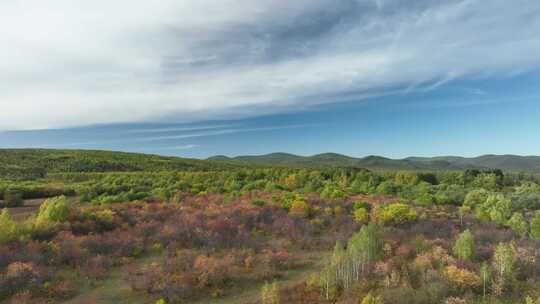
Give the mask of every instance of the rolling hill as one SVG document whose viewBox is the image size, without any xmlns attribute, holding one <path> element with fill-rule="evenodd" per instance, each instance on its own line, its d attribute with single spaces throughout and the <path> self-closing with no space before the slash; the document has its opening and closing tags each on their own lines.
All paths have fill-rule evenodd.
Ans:
<svg viewBox="0 0 540 304">
<path fill-rule="evenodd" d="M 357 158 L 334 153 L 327 153 L 310 156 L 300 156 L 292 154 L 282 153 L 273 153 L 271 154 L 252 156 L 239 156 L 235 157 L 219 156 L 207 158 L 210 160 L 233 164 L 253 164 L 271 166 L 316 167 L 326 166 L 364 168 L 378 170 L 423 170 L 427 171 L 452 170 L 481 169 L 500 169 L 505 171 L 518 172 L 540 172 L 540 156 L 495 155 L 485 155 L 471 158 L 452 156 L 428 157 L 410 157 L 402 159 L 392 159 L 379 156 L 369 156 L 361 158 Z"/>
<path fill-rule="evenodd" d="M 176 170 L 193 171 L 209 170 L 230 168 L 235 165 L 221 162 L 213 162 L 202 160 L 144 154 L 109 151 L 85 150 L 28 149 L 0 149 L 0 178 L 12 178 L 29 179 L 43 177 L 49 173 L 92 172 L 119 172 L 152 171 L 172 171 Z"/>
<path fill-rule="evenodd" d="M 335 153 L 327 153 L 310 156 L 302 156 L 285 153 L 274 153 L 263 155 L 255 155 L 231 157 L 223 156 L 216 156 L 203 160 L 135 153 L 89 150 L 22 149 L 0 149 L 0 178 L 30 179 L 43 177 L 50 173 L 89 172 L 125 172 L 148 171 L 193 171 L 224 170 L 241 166 L 277 166 L 314 168 L 321 167 L 336 167 L 363 168 L 375 170 L 414 170 L 429 171 L 479 169 L 497 168 L 505 171 L 520 172 L 540 172 L 540 156 L 494 155 L 487 155 L 471 158 L 450 156 L 434 157 L 410 157 L 402 159 L 392 159 L 379 156 L 369 156 L 361 158 L 357 158 Z"/>
</svg>

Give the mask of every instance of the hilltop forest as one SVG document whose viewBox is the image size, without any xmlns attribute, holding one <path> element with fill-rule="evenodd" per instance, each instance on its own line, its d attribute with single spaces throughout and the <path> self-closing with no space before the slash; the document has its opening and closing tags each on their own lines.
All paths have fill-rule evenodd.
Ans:
<svg viewBox="0 0 540 304">
<path fill-rule="evenodd" d="M 540 175 L 530 165 L 528 170 L 511 169 L 491 161 L 480 164 L 461 160 L 459 166 L 394 166 L 388 161 L 384 167 L 361 166 L 362 161 L 338 162 L 333 154 L 301 160 L 295 158 L 277 162 L 217 157 L 206 161 L 117 152 L 53 150 L 0 150 L 0 303 L 257 303 L 268 304 L 291 303 L 358 303 L 362 304 L 439 303 L 449 304 L 482 303 L 540 304 Z M 441 162 L 417 158 L 408 160 L 409 164 Z"/>
</svg>

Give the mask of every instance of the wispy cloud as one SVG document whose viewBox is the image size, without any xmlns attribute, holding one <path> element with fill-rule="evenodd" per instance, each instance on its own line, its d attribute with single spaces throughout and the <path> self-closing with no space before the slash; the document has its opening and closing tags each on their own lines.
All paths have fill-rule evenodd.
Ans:
<svg viewBox="0 0 540 304">
<path fill-rule="evenodd" d="M 314 103 L 337 101 L 345 92 L 372 96 L 392 90 L 401 93 L 421 89 L 433 90 L 456 79 L 511 75 L 540 67 L 540 2 L 527 0 L 452 0 L 448 1 L 326 0 L 221 0 L 164 0 L 158 2 L 58 0 L 50 1 L 0 1 L 0 129 L 22 129 L 49 128 L 92 124 L 160 120 L 195 121 L 237 115 L 258 115 L 300 106 L 308 107 Z M 237 108 L 248 109 L 239 114 Z"/>
<path fill-rule="evenodd" d="M 114 144 L 139 143 L 144 143 L 166 141 L 175 141 L 185 139 L 204 137 L 209 137 L 239 133 L 256 132 L 262 132 L 287 129 L 302 128 L 317 125 L 315 124 L 300 124 L 296 125 L 287 125 L 277 126 L 257 127 L 229 128 L 192 133 L 188 133 L 153 136 L 138 136 L 132 135 L 128 137 L 117 138 L 113 139 L 92 141 L 72 142 L 55 145 L 54 147 L 83 147 L 100 146 Z M 194 145 L 187 145 L 187 147 L 192 148 L 197 147 Z M 186 145 L 177 145 L 176 147 L 186 147 Z M 47 147 L 52 147 L 48 145 Z"/>
<path fill-rule="evenodd" d="M 200 147 L 199 145 L 191 144 L 187 144 L 183 145 L 168 146 L 164 146 L 152 147 L 151 150 L 153 151 L 165 151 L 184 150 L 188 150 Z"/>
<path fill-rule="evenodd" d="M 231 127 L 231 125 L 209 125 L 208 126 L 204 126 L 182 127 L 172 127 L 150 128 L 144 128 L 130 129 L 125 131 L 125 133 L 143 134 L 146 133 L 158 133 L 173 132 L 190 131 L 203 130 L 220 129 L 224 128 Z"/>
</svg>

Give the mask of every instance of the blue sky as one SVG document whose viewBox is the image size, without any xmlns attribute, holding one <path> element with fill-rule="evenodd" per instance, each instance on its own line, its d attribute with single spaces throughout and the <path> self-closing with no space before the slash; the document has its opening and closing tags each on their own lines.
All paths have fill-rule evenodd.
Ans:
<svg viewBox="0 0 540 304">
<path fill-rule="evenodd" d="M 280 151 L 308 155 L 325 152 L 337 152 L 355 156 L 380 155 L 397 158 L 409 156 L 505 154 L 540 155 L 540 55 L 540 1 L 452 0 L 448 1 L 326 0 L 267 1 L 225 0 L 217 2 L 208 0 L 161 1 L 156 3 L 60 0 L 47 3 L 36 1 L 7 1 L 0 3 L 0 127 L 0 147 L 26 147 L 107 149 L 205 158 L 217 154 L 233 155 L 258 154 Z"/>
</svg>

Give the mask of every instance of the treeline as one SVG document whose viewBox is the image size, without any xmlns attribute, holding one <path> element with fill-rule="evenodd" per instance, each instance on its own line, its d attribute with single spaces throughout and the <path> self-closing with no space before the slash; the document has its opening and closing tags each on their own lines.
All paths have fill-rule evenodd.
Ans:
<svg viewBox="0 0 540 304">
<path fill-rule="evenodd" d="M 232 165 L 200 160 L 132 153 L 105 151 L 79 150 L 26 149 L 0 149 L 0 177 L 6 179 L 29 180 L 43 178 L 52 173 L 81 172 L 118 172 L 151 171 L 196 170 L 209 170 L 234 167 Z"/>
<path fill-rule="evenodd" d="M 540 196 L 535 188 L 538 184 L 537 176 L 529 174 L 504 174 L 498 170 L 488 171 L 453 171 L 432 173 L 407 171 L 387 172 L 375 172 L 366 170 L 330 168 L 321 170 L 281 168 L 231 168 L 226 170 L 196 171 L 179 171 L 157 172 L 152 171 L 136 172 L 90 173 L 50 173 L 47 178 L 31 181 L 0 180 L 0 198 L 4 198 L 5 193 L 18 193 L 24 198 L 48 197 L 62 194 L 70 196 L 75 195 L 81 196 L 83 202 L 108 203 L 130 201 L 152 197 L 163 199 L 171 199 L 179 192 L 194 194 L 215 193 L 228 193 L 231 197 L 253 190 L 269 191 L 276 190 L 294 191 L 303 193 L 318 192 L 325 198 L 333 199 L 342 197 L 348 194 L 376 194 L 400 196 L 403 200 L 423 205 L 442 204 L 460 205 L 469 191 L 476 189 L 503 193 L 509 196 L 516 205 L 524 209 L 540 209 Z"/>
</svg>

